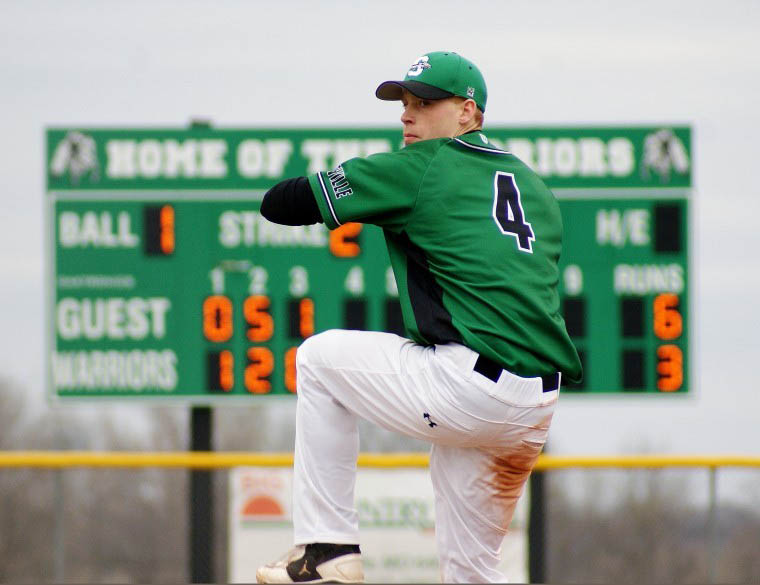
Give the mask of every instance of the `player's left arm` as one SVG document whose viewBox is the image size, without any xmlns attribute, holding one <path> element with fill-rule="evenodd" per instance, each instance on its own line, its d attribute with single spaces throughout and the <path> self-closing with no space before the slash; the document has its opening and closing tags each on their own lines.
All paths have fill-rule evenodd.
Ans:
<svg viewBox="0 0 760 585">
<path fill-rule="evenodd" d="M 420 185 L 430 164 L 444 141 L 440 140 L 428 140 L 408 145 L 400 151 L 374 154 L 364 158 L 354 158 L 346 161 L 331 171 L 318 173 L 308 176 L 309 183 L 316 199 L 323 221 L 330 230 L 348 222 L 357 222 L 374 224 L 393 231 L 402 230 L 417 201 Z"/>
<path fill-rule="evenodd" d="M 377 224 L 386 227 L 398 227 L 404 224 L 406 215 L 415 205 L 419 184 L 431 160 L 440 146 L 439 141 L 428 141 L 428 144 L 421 143 L 412 145 L 400 152 L 376 154 L 366 158 L 356 158 L 348 160 L 331 171 L 317 173 L 308 177 L 298 177 L 280 182 L 266 193 L 260 209 L 263 216 L 270 221 L 286 225 L 306 225 L 322 222 L 331 230 L 348 221 L 357 221 Z"/>
</svg>

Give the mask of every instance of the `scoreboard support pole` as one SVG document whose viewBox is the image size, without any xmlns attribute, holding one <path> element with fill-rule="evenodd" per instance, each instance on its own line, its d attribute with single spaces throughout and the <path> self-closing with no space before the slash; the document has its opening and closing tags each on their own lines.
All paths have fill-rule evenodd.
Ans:
<svg viewBox="0 0 760 585">
<path fill-rule="evenodd" d="M 192 470 L 189 499 L 190 527 L 190 574 L 192 583 L 214 583 L 213 537 L 214 533 L 212 470 Z M 191 451 L 213 451 L 212 439 L 213 433 L 213 412 L 209 406 L 193 406 L 191 410 Z M 191 120 L 190 129 L 211 129 L 211 123 L 207 120 Z"/>
<path fill-rule="evenodd" d="M 214 528 L 213 507 L 212 470 L 194 470 L 190 472 L 189 508 L 190 524 L 190 553 L 189 566 L 191 583 L 213 583 L 213 542 Z M 190 430 L 191 442 L 191 451 L 212 451 L 213 413 L 209 406 L 193 406 L 191 410 Z"/>
<path fill-rule="evenodd" d="M 528 570 L 530 583 L 546 583 L 546 505 L 545 480 L 546 472 L 534 470 L 529 477 L 529 494 L 530 498 L 529 505 L 528 536 Z"/>
</svg>

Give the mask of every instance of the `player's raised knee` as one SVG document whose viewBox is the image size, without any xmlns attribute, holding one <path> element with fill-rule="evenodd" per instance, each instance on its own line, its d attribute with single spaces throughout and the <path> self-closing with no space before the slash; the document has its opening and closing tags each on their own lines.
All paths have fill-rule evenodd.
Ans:
<svg viewBox="0 0 760 585">
<path fill-rule="evenodd" d="M 329 355 L 343 347 L 341 340 L 341 335 L 344 331 L 336 329 L 330 329 L 312 336 L 303 341 L 299 347 L 296 356 L 296 365 L 299 369 L 308 364 L 323 364 L 330 361 Z"/>
</svg>

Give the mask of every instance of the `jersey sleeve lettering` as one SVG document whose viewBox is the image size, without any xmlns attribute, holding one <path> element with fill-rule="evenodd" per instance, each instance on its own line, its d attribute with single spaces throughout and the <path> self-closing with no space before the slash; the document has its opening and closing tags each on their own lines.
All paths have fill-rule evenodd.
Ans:
<svg viewBox="0 0 760 585">
<path fill-rule="evenodd" d="M 346 161 L 331 171 L 317 173 L 308 178 L 322 217 L 328 228 L 333 229 L 347 222 L 352 221 L 375 224 L 394 231 L 402 229 L 416 204 L 420 184 L 436 152 L 444 142 L 436 140 L 412 144 L 400 151 L 392 153 L 380 153 L 364 158 L 356 158 Z"/>
</svg>

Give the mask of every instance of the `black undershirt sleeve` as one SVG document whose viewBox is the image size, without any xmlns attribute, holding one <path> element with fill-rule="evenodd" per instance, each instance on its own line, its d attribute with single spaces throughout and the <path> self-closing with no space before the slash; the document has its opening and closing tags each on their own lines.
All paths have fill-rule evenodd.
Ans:
<svg viewBox="0 0 760 585">
<path fill-rule="evenodd" d="M 261 214 L 268 220 L 275 223 L 294 226 L 299 225 L 307 225 L 323 222 L 316 200 L 306 177 L 297 177 L 280 182 L 269 190 L 265 195 L 260 208 Z"/>
</svg>

